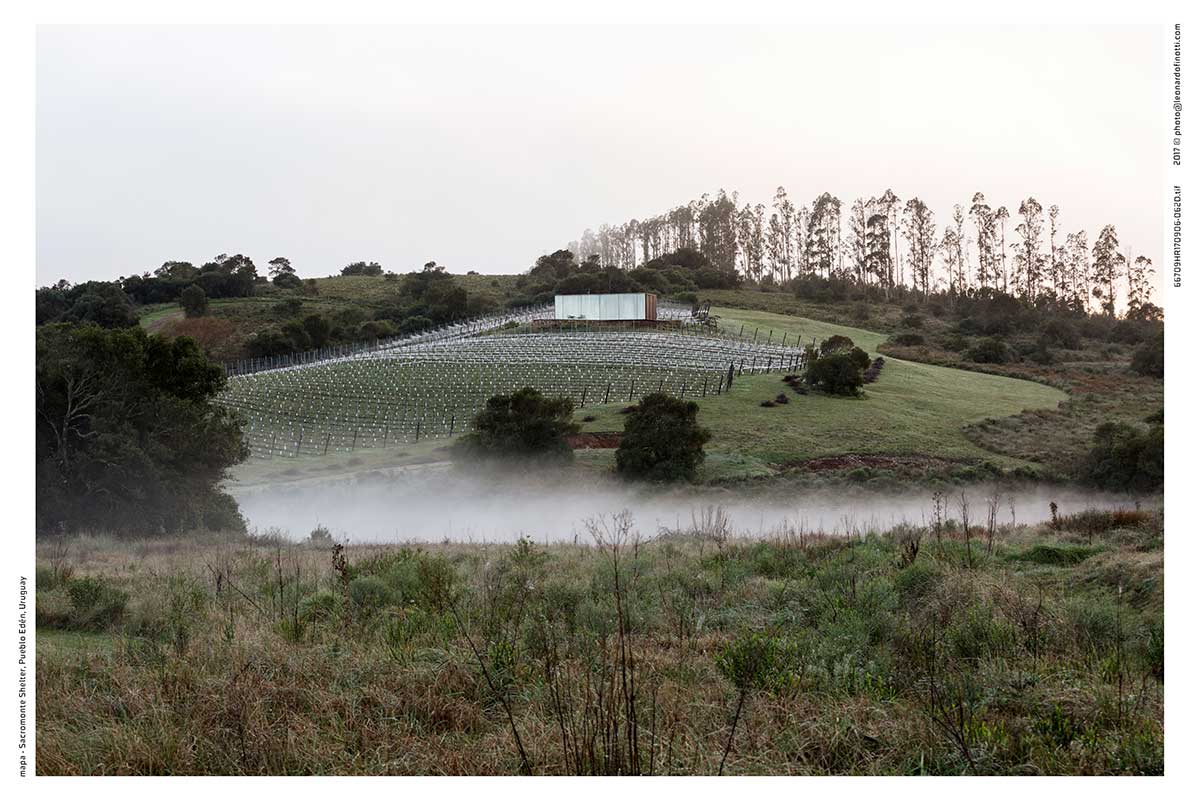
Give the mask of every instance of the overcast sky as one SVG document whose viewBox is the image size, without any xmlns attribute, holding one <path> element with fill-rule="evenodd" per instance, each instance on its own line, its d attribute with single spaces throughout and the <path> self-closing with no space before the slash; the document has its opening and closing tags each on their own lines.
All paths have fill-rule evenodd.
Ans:
<svg viewBox="0 0 1200 800">
<path fill-rule="evenodd" d="M 400 272 L 434 259 L 454 271 L 512 273 L 601 223 L 646 217 L 721 187 L 766 204 L 780 184 L 800 203 L 828 190 L 846 202 L 891 188 L 904 200 L 918 194 L 935 209 L 940 230 L 976 190 L 1013 211 L 1028 194 L 1061 207 L 1063 231 L 1116 224 L 1122 243 L 1162 264 L 1163 88 L 1160 31 L 1155 28 L 732 28 L 675 26 L 634 28 L 149 28 L 41 28 L 38 41 L 37 282 L 112 278 L 153 269 L 166 260 L 206 261 L 218 253 L 246 253 L 260 265 L 285 254 L 303 277 L 329 275 L 351 260 L 374 260 Z"/>
</svg>

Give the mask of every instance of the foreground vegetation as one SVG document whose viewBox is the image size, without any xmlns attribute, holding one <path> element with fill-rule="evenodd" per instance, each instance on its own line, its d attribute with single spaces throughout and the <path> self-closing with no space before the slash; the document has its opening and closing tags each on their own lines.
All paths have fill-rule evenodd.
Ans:
<svg viewBox="0 0 1200 800">
<path fill-rule="evenodd" d="M 620 515 L 591 524 L 591 542 L 341 547 L 321 529 L 300 546 L 269 539 L 197 538 L 123 542 L 88 537 L 42 541 L 37 572 L 38 771 L 42 773 L 369 773 L 999 774 L 1162 773 L 1163 605 L 1161 516 L 1157 513 L 1096 511 L 1031 527 L 1008 525 L 1000 498 L 967 510 L 938 495 L 927 527 L 840 538 L 784 529 L 755 540 L 733 536 L 720 510 L 709 510 L 687 528 L 639 538 L 634 521 Z"/>
</svg>

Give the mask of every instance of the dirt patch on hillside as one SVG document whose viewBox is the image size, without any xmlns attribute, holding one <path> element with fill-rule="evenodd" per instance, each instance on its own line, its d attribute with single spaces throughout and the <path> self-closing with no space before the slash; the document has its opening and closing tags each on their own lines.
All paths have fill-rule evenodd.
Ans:
<svg viewBox="0 0 1200 800">
<path fill-rule="evenodd" d="M 849 454 L 812 459 L 791 465 L 801 469 L 818 472 L 867 468 L 891 470 L 919 468 L 944 467 L 953 466 L 955 462 L 944 459 L 921 455 L 906 456 L 858 455 Z"/>
<path fill-rule="evenodd" d="M 581 433 L 566 437 L 571 449 L 602 449 L 615 448 L 619 446 L 623 434 L 619 432 L 598 432 L 594 433 Z"/>
</svg>

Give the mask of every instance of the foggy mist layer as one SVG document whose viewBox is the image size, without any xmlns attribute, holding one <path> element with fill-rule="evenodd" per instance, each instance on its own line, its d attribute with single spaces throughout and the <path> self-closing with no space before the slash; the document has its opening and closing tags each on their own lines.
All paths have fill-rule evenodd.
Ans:
<svg viewBox="0 0 1200 800">
<path fill-rule="evenodd" d="M 636 529 L 644 536 L 664 530 L 689 530 L 709 507 L 718 506 L 728 515 L 734 533 L 748 537 L 785 530 L 844 535 L 885 531 L 901 524 L 927 525 L 933 514 L 932 489 L 882 493 L 850 489 L 753 490 L 692 487 L 671 490 L 639 488 L 601 480 L 596 483 L 543 483 L 493 480 L 440 470 L 307 485 L 281 485 L 233 492 L 250 527 L 260 534 L 276 530 L 292 539 L 303 539 L 318 525 L 327 527 L 338 540 L 360 543 L 382 543 L 411 541 L 512 542 L 524 535 L 538 542 L 589 541 L 586 524 L 589 519 L 607 518 L 628 508 Z M 1135 501 L 1131 496 L 1091 492 L 1056 486 L 1028 486 L 1000 492 L 998 523 L 1032 524 L 1050 520 L 1050 502 L 1055 502 L 1061 515 L 1089 508 L 1131 508 Z M 990 486 L 965 489 L 972 525 L 983 523 Z M 947 517 L 959 520 L 960 490 L 947 491 Z"/>
</svg>

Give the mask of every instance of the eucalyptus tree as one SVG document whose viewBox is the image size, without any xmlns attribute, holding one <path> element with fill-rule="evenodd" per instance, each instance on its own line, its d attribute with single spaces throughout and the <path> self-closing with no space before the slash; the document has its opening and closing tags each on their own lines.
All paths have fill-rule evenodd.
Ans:
<svg viewBox="0 0 1200 800">
<path fill-rule="evenodd" d="M 999 243 L 1000 275 L 999 287 L 1005 292 L 1009 292 L 1009 274 L 1007 264 L 1007 254 L 1005 238 L 1005 223 L 1010 218 L 1010 214 L 1005 206 L 1001 206 L 995 210 L 995 218 L 998 224 L 1000 241 Z"/>
<path fill-rule="evenodd" d="M 860 197 L 855 199 L 851 206 L 849 216 L 849 234 L 848 247 L 853 265 L 855 276 L 859 282 L 865 286 L 868 282 L 869 267 L 867 256 L 867 222 L 871 214 L 870 209 L 874 203 L 874 199 L 865 199 Z"/>
<path fill-rule="evenodd" d="M 738 247 L 741 254 L 744 273 L 753 280 L 761 280 L 763 269 L 763 216 L 765 208 L 762 204 L 752 207 L 748 203 L 738 212 L 737 219 Z"/>
<path fill-rule="evenodd" d="M 1052 204 L 1047 210 L 1047 219 L 1049 223 L 1049 255 L 1046 261 L 1046 285 L 1055 301 L 1060 300 L 1064 295 L 1063 290 L 1065 289 L 1062 266 L 1057 247 L 1058 218 L 1060 211 L 1056 204 Z"/>
<path fill-rule="evenodd" d="M 1088 254 L 1088 239 L 1086 231 L 1082 230 L 1067 235 L 1062 251 L 1062 270 L 1068 290 L 1066 294 L 1067 305 L 1073 310 L 1086 313 L 1090 305 L 1090 284 Z"/>
<path fill-rule="evenodd" d="M 995 232 L 996 214 L 987 203 L 983 192 L 976 192 L 973 197 L 969 215 L 975 225 L 978 261 L 977 277 L 980 285 L 996 287 L 998 282 L 995 247 Z"/>
<path fill-rule="evenodd" d="M 669 212 L 670 229 L 672 241 L 667 247 L 673 250 L 685 247 L 694 247 L 694 243 L 692 227 L 693 219 L 693 209 L 690 204 L 676 207 Z"/>
<path fill-rule="evenodd" d="M 773 201 L 773 206 L 777 220 L 779 240 L 778 244 L 780 261 L 783 267 L 783 281 L 791 278 L 794 264 L 793 239 L 793 234 L 795 223 L 795 206 L 790 200 L 784 187 L 778 186 Z"/>
<path fill-rule="evenodd" d="M 900 271 L 900 281 L 903 282 L 902 267 L 899 257 L 898 230 L 898 207 L 900 203 L 899 199 L 889 187 L 876 201 L 878 207 L 885 216 L 889 227 L 890 238 L 894 243 L 894 254 L 890 260 L 893 272 Z M 893 275 L 892 283 L 894 284 L 895 276 Z"/>
<path fill-rule="evenodd" d="M 866 257 L 868 272 L 876 277 L 879 284 L 884 290 L 885 298 L 890 299 L 894 285 L 894 268 L 891 256 L 891 235 L 889 222 L 884 207 L 880 207 L 867 219 L 866 230 Z"/>
<path fill-rule="evenodd" d="M 697 216 L 699 235 L 699 249 L 713 265 L 722 270 L 736 270 L 737 242 L 738 238 L 736 201 L 727 195 L 722 188 L 715 199 L 709 201 L 706 196 Z"/>
<path fill-rule="evenodd" d="M 811 215 L 808 221 L 808 271 L 828 276 L 833 272 L 838 238 L 834 228 L 840 228 L 840 201 L 826 192 L 817 197 L 814 201 Z"/>
<path fill-rule="evenodd" d="M 795 218 L 793 251 L 798 272 L 807 274 L 809 270 L 809 258 L 810 242 L 809 231 L 811 216 L 811 211 L 807 206 L 802 204 L 796 208 Z"/>
<path fill-rule="evenodd" d="M 954 204 L 952 218 L 955 228 L 955 234 L 956 250 L 955 254 L 956 274 L 955 282 L 957 286 L 957 290 L 961 295 L 966 293 L 968 280 L 966 266 L 967 262 L 966 253 L 966 236 L 964 230 L 965 218 L 963 205 Z"/>
<path fill-rule="evenodd" d="M 766 248 L 767 259 L 772 277 L 777 282 L 782 279 L 784 260 L 784 252 L 782 226 L 778 213 L 772 213 L 767 223 Z"/>
<path fill-rule="evenodd" d="M 1036 299 L 1041 285 L 1043 260 L 1041 250 L 1044 224 L 1042 219 L 1043 209 L 1040 203 L 1032 196 L 1022 201 L 1019 207 L 1021 220 L 1016 229 L 1021 241 L 1014 244 L 1016 251 L 1014 270 L 1016 282 L 1024 298 L 1031 303 Z"/>
<path fill-rule="evenodd" d="M 1102 311 L 1110 316 L 1115 316 L 1116 287 L 1119 280 L 1124 259 L 1120 251 L 1120 243 L 1114 226 L 1110 224 L 1103 227 L 1092 249 L 1092 267 L 1091 271 L 1092 295 L 1100 301 Z"/>
<path fill-rule="evenodd" d="M 964 222 L 963 209 L 961 205 L 955 205 L 955 212 L 953 217 L 954 225 L 945 228 L 938 245 L 943 262 L 946 267 L 947 274 L 948 288 L 952 295 L 962 294 L 966 291 L 963 222 Z"/>
<path fill-rule="evenodd" d="M 1150 258 L 1140 254 L 1128 264 L 1127 273 L 1127 304 L 1126 317 L 1135 318 L 1140 318 L 1144 316 L 1144 310 L 1150 305 L 1151 293 L 1151 280 L 1150 276 L 1154 274 L 1153 264 Z"/>
<path fill-rule="evenodd" d="M 912 267 L 914 285 L 927 297 L 929 293 L 932 267 L 937 248 L 936 235 L 936 225 L 933 213 L 921 199 L 915 197 L 906 202 L 903 220 L 904 235 L 909 244 L 909 261 Z"/>
</svg>

